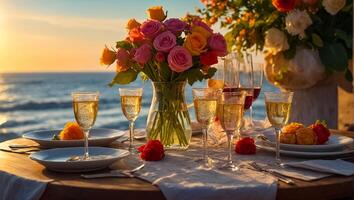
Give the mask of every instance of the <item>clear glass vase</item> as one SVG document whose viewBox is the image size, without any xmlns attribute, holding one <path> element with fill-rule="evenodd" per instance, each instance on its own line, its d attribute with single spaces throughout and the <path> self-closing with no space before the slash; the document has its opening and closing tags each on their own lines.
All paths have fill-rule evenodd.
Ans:
<svg viewBox="0 0 354 200">
<path fill-rule="evenodd" d="M 166 149 L 187 149 L 189 145 L 191 137 L 192 132 L 191 127 L 190 117 L 188 112 L 187 105 L 185 99 L 185 91 L 186 81 L 182 82 L 152 82 L 153 88 L 153 96 L 147 120 L 147 124 L 146 128 L 147 134 L 148 139 L 159 139 Z"/>
</svg>

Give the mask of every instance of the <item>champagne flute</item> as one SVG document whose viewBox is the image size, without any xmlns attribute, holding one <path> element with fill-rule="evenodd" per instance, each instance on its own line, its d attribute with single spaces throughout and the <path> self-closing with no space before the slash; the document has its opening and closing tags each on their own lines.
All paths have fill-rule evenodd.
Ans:
<svg viewBox="0 0 354 200">
<path fill-rule="evenodd" d="M 76 121 L 84 132 L 84 154 L 82 158 L 82 160 L 88 160 L 89 158 L 88 143 L 88 139 L 90 130 L 93 126 L 96 120 L 98 110 L 99 96 L 99 92 L 73 92 L 72 95 L 73 105 L 73 109 Z"/>
<path fill-rule="evenodd" d="M 282 165 L 282 163 L 280 157 L 280 133 L 283 126 L 288 122 L 291 111 L 291 105 L 293 96 L 293 92 L 283 92 L 279 93 L 271 92 L 265 92 L 265 98 L 266 110 L 268 119 L 274 128 L 275 129 L 276 139 L 276 162 L 278 165 Z"/>
<path fill-rule="evenodd" d="M 207 145 L 208 141 L 208 129 L 215 119 L 217 110 L 217 106 L 218 94 L 222 91 L 218 89 L 208 88 L 193 88 L 192 91 L 193 95 L 193 99 L 196 117 L 199 124 L 201 124 L 203 132 L 203 159 L 205 167 L 209 168 L 213 167 L 213 161 L 208 155 L 208 149 Z"/>
<path fill-rule="evenodd" d="M 119 88 L 119 92 L 121 101 L 121 106 L 124 116 L 126 117 L 130 124 L 129 125 L 129 151 L 132 152 L 133 150 L 133 146 L 134 130 L 135 120 L 137 119 L 141 109 L 141 105 L 143 89 L 141 88 L 135 88 L 131 89 L 123 88 Z"/>
<path fill-rule="evenodd" d="M 235 172 L 239 168 L 233 164 L 232 157 L 232 146 L 233 138 L 235 131 L 239 134 L 242 122 L 244 110 L 245 96 L 246 95 L 244 91 L 239 92 L 224 92 L 219 96 L 217 110 L 217 116 L 223 129 L 224 129 L 227 135 L 228 145 L 228 154 L 226 164 L 221 168 L 226 168 L 230 169 Z"/>
</svg>

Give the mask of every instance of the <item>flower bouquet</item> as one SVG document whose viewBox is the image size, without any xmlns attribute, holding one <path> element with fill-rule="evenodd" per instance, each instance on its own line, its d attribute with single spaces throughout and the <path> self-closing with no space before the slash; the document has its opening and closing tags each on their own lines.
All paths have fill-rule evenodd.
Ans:
<svg viewBox="0 0 354 200">
<path fill-rule="evenodd" d="M 128 36 L 123 40 L 116 42 L 116 49 L 109 49 L 106 47 L 103 51 L 101 59 L 101 63 L 105 65 L 110 65 L 116 62 L 116 75 L 109 85 L 120 84 L 128 84 L 136 80 L 139 73 L 143 80 L 151 79 L 154 91 L 147 122 L 147 133 L 149 139 L 159 139 L 165 147 L 187 149 L 191 136 L 190 120 L 184 97 L 184 88 L 187 81 L 191 85 L 195 82 L 212 77 L 217 70 L 210 66 L 218 62 L 218 57 L 227 55 L 227 45 L 223 36 L 219 33 L 215 33 L 207 24 L 200 20 L 186 20 L 175 18 L 166 19 L 168 14 L 163 11 L 161 5 L 147 9 L 149 19 L 140 24 L 134 19 L 130 19 L 127 24 Z"/>
<path fill-rule="evenodd" d="M 228 28 L 229 32 L 225 36 L 230 49 L 239 50 L 254 48 L 265 52 L 265 58 L 266 62 L 265 73 L 269 81 L 278 86 L 288 89 L 303 89 L 311 87 L 319 83 L 325 78 L 333 72 L 343 72 L 347 80 L 353 81 L 352 73 L 349 69 L 348 62 L 352 57 L 353 19 L 353 0 L 254 0 L 250 1 L 202 0 L 206 7 L 198 10 L 206 19 L 211 24 L 215 23 L 219 20 L 222 27 Z"/>
</svg>

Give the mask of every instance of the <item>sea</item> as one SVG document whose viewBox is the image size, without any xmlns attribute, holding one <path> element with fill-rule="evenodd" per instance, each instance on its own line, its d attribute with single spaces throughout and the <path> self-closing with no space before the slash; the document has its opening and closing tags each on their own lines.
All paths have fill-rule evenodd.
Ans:
<svg viewBox="0 0 354 200">
<path fill-rule="evenodd" d="M 148 113 L 152 96 L 152 87 L 149 81 L 144 82 L 138 79 L 134 82 L 125 86 L 116 85 L 110 88 L 108 85 L 115 74 L 111 73 L 6 73 L 0 74 L 0 141 L 21 137 L 25 133 L 31 131 L 49 129 L 59 129 L 63 127 L 67 121 L 75 121 L 73 113 L 71 93 L 75 91 L 99 91 L 100 95 L 98 116 L 94 127 L 99 128 L 109 128 L 123 130 L 128 130 L 128 123 L 122 113 L 120 105 L 120 100 L 118 92 L 118 87 L 143 87 L 143 92 L 142 109 L 139 117 L 136 122 L 136 128 L 145 128 Z M 260 97 L 253 103 L 254 118 L 260 120 L 265 118 L 264 94 L 263 91 L 273 91 L 277 89 L 271 85 L 264 79 Z M 207 82 L 198 82 L 191 86 L 187 86 L 185 92 L 187 104 L 192 103 L 192 87 L 205 87 Z M 190 114 L 193 121 L 195 119 L 194 108 L 189 108 Z"/>
</svg>

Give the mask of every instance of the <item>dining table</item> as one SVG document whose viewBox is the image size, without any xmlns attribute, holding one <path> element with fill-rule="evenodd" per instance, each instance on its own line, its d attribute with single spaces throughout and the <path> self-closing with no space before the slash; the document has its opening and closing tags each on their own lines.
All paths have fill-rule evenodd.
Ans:
<svg viewBox="0 0 354 200">
<path fill-rule="evenodd" d="M 81 199 L 125 199 L 136 200 L 146 199 L 163 200 L 165 198 L 159 188 L 146 181 L 136 178 L 112 178 L 90 179 L 83 179 L 80 173 L 61 173 L 48 170 L 43 166 L 29 158 L 28 154 L 21 154 L 4 151 L 0 151 L 0 171 L 8 173 L 22 178 L 46 182 L 48 182 L 47 186 L 41 198 L 42 200 Z M 278 182 L 277 193 L 276 198 L 280 200 L 315 199 L 339 199 L 354 198 L 354 176 L 347 176 L 331 175 L 333 176 L 310 182 L 294 179 L 295 185 L 286 184 L 282 182 Z M 6 148 L 11 144 L 36 145 L 33 141 L 23 138 L 17 138 L 0 143 L 0 149 Z M 341 131 L 337 130 L 331 130 L 332 134 L 336 134 L 354 137 L 354 132 Z M 117 142 L 113 142 L 110 147 L 116 148 L 120 148 L 123 143 Z M 343 159 L 354 163 L 354 154 L 343 158 Z M 110 169 L 106 169 L 98 172 L 105 172 Z"/>
</svg>

